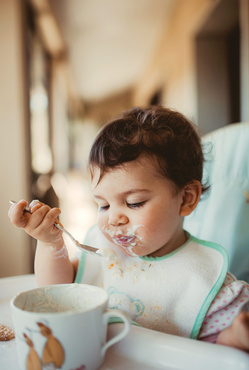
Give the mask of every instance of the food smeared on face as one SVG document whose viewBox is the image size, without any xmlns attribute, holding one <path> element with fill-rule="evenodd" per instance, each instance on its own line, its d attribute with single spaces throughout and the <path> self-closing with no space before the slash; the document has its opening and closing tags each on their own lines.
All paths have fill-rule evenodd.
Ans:
<svg viewBox="0 0 249 370">
<path fill-rule="evenodd" d="M 141 237 L 136 234 L 136 230 L 143 225 L 136 225 L 128 229 L 126 233 L 124 233 L 120 230 L 116 231 L 112 230 L 110 230 L 105 227 L 102 228 L 102 232 L 108 234 L 111 238 L 113 242 L 114 243 L 122 248 L 125 252 L 127 254 L 131 256 L 135 257 L 139 256 L 137 254 L 133 252 L 133 248 L 137 245 L 139 240 L 142 240 L 142 237 Z"/>
</svg>

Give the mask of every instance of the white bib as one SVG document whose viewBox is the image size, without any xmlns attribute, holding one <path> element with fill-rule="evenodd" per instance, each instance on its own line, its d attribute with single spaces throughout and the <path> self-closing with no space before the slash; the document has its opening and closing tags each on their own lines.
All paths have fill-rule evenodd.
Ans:
<svg viewBox="0 0 249 370">
<path fill-rule="evenodd" d="M 204 318 L 211 303 L 221 287 L 227 273 L 228 261 L 226 250 L 218 245 L 202 241 L 190 236 L 188 241 L 184 245 L 168 255 L 159 258 L 143 257 L 102 258 L 98 256 L 89 257 L 84 254 L 81 260 L 76 281 L 99 285 L 109 292 L 109 307 L 119 309 L 126 312 L 132 320 L 143 327 L 176 335 L 193 338 L 197 337 Z"/>
</svg>

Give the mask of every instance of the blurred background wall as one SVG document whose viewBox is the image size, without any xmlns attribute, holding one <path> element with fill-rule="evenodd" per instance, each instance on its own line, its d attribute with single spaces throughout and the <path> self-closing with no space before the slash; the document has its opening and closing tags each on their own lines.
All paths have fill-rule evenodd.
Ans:
<svg viewBox="0 0 249 370">
<path fill-rule="evenodd" d="M 88 228 L 96 221 L 96 208 L 92 201 L 86 165 L 90 145 L 99 128 L 110 119 L 122 111 L 136 105 L 159 104 L 179 110 L 197 123 L 202 134 L 234 122 L 249 121 L 249 0 L 73 0 L 0 0 L 0 44 L 1 48 L 0 69 L 0 112 L 1 134 L 0 157 L 1 168 L 0 225 L 1 234 L 0 251 L 0 277 L 33 272 L 35 242 L 22 231 L 12 226 L 7 216 L 10 199 L 38 199 L 52 206 L 60 206 L 62 210 L 61 220 L 69 231 L 82 241 Z M 71 254 L 75 250 L 70 246 Z"/>
</svg>

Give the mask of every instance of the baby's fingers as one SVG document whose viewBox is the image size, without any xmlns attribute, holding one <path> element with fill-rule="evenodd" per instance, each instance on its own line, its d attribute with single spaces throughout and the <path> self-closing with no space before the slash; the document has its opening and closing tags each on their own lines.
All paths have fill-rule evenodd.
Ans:
<svg viewBox="0 0 249 370">
<path fill-rule="evenodd" d="M 49 206 L 43 205 L 37 210 L 33 213 L 31 218 L 29 222 L 25 228 L 26 232 L 33 236 L 35 238 L 45 243 L 56 243 L 62 240 L 61 236 L 62 234 L 61 230 L 55 227 L 54 223 L 58 222 L 57 218 L 61 212 L 59 208 L 55 208 L 51 209 Z"/>
<path fill-rule="evenodd" d="M 55 208 L 50 209 L 47 213 L 45 218 L 43 220 L 41 226 L 44 227 L 48 227 L 56 223 L 60 223 L 57 218 L 61 213 L 61 211 L 60 209 L 55 207 Z"/>
<path fill-rule="evenodd" d="M 10 208 L 9 207 L 8 215 L 11 221 L 15 226 L 19 227 L 24 228 L 27 224 L 31 215 L 27 212 L 24 212 L 26 207 L 27 207 L 27 201 L 23 200 L 22 200 L 15 204 L 12 204 Z"/>
<path fill-rule="evenodd" d="M 25 228 L 26 231 L 29 232 L 38 228 L 42 225 L 44 225 L 42 227 L 46 226 L 46 228 L 51 227 L 55 221 L 56 218 L 58 214 L 54 217 L 52 211 L 52 214 L 50 213 L 51 209 L 49 206 L 42 203 L 38 201 L 36 201 L 35 205 L 31 206 L 30 210 L 32 214 Z"/>
</svg>

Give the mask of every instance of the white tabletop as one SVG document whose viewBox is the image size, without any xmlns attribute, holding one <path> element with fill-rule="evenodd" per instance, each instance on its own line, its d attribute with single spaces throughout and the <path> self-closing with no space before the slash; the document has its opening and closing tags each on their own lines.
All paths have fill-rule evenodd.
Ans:
<svg viewBox="0 0 249 370">
<path fill-rule="evenodd" d="M 249 355 L 241 351 L 228 347 L 206 343 L 194 340 L 182 338 L 145 329 L 140 327 L 132 326 L 131 330 L 127 337 L 107 350 L 105 362 L 100 369 L 103 370 L 124 370 L 128 369 L 141 370 L 154 370 L 158 369 L 173 370 L 211 370 L 244 370 L 249 369 Z M 0 279 L 0 323 L 13 328 L 9 303 L 11 298 L 20 291 L 31 289 L 37 286 L 33 275 L 25 275 L 21 276 Z M 0 370 L 18 370 L 18 363 L 15 339 L 8 342 L 0 342 Z M 111 324 L 109 330 L 110 335 L 115 333 L 120 330 L 120 324 Z"/>
</svg>

